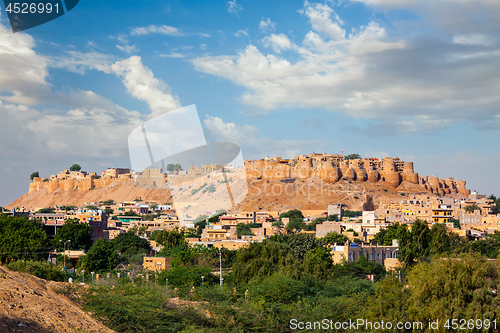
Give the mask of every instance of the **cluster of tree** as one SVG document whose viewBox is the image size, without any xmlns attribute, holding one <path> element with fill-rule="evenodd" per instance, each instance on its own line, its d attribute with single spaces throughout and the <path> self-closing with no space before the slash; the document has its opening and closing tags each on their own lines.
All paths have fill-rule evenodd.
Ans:
<svg viewBox="0 0 500 333">
<path fill-rule="evenodd" d="M 27 219 L 23 217 L 12 217 L 5 214 L 0 214 L 0 262 L 7 263 L 17 260 L 41 260 L 47 257 L 50 250 L 50 244 L 47 235 L 43 229 L 43 225 L 37 221 Z"/>
<path fill-rule="evenodd" d="M 74 210 L 77 209 L 77 206 L 71 205 L 66 205 L 68 206 L 64 205 L 66 206 L 61 206 L 60 209 L 66 211 Z"/>
<path fill-rule="evenodd" d="M 54 247 L 59 251 L 64 251 L 64 242 L 66 242 L 66 250 L 82 250 L 87 251 L 92 245 L 92 233 L 93 227 L 87 223 L 81 222 L 77 219 L 68 219 L 61 228 L 58 229 L 53 239 L 54 243 Z"/>
<path fill-rule="evenodd" d="M 55 212 L 55 208 L 49 207 L 45 207 L 47 208 L 42 208 L 35 212 L 38 213 L 42 213 L 51 214 Z"/>
<path fill-rule="evenodd" d="M 279 234 L 258 243 L 253 243 L 249 246 L 238 251 L 233 267 L 234 280 L 238 284 L 245 284 L 255 279 L 260 280 L 275 274 L 280 274 L 294 280 L 311 279 L 326 280 L 342 276 L 349 275 L 365 278 L 367 274 L 376 274 L 379 279 L 385 274 L 385 267 L 375 262 L 369 262 L 365 260 L 355 263 L 333 264 L 329 246 L 325 244 L 323 239 L 317 239 L 314 235 L 306 234 Z"/>
<path fill-rule="evenodd" d="M 338 232 L 331 231 L 333 232 L 329 232 L 328 234 L 321 238 L 320 239 L 323 244 L 344 244 L 348 242 L 348 237 L 344 235 L 340 234 L 336 233 Z"/>
<path fill-rule="evenodd" d="M 430 227 L 426 221 L 417 220 L 412 224 L 411 231 L 407 224 L 392 224 L 375 235 L 374 242 L 386 246 L 392 245 L 393 240 L 397 240 L 399 248 L 398 258 L 408 267 L 412 266 L 418 261 L 427 260 L 431 257 L 445 254 L 449 255 L 461 253 L 475 252 L 490 258 L 498 258 L 500 251 L 500 233 L 496 232 L 487 236 L 485 239 L 473 240 L 460 237 L 455 233 L 449 231 L 445 224 L 435 224 Z"/>
<path fill-rule="evenodd" d="M 464 209 L 467 213 L 471 214 L 475 212 L 474 211 L 478 210 L 480 213 L 480 214 L 482 213 L 482 209 L 476 204 L 471 204 L 466 206 L 465 205 Z"/>
<path fill-rule="evenodd" d="M 207 214 L 203 214 L 198 216 L 194 221 L 197 236 L 200 237 L 202 233 L 202 231 L 205 227 L 207 223 L 217 223 L 220 217 L 226 213 L 226 211 L 222 209 L 221 209 L 217 211 L 214 215 L 210 216 Z"/>
<path fill-rule="evenodd" d="M 500 313 L 498 290 L 500 286 L 500 267 L 498 262 L 488 261 L 477 253 L 468 253 L 457 256 L 439 257 L 429 261 L 421 261 L 410 270 L 403 282 L 391 276 L 380 282 L 377 287 L 376 295 L 369 306 L 363 312 L 362 318 L 369 320 L 398 322 L 403 318 L 410 322 L 422 322 L 424 326 L 416 328 L 412 331 L 432 331 L 427 324 L 431 317 L 433 322 L 439 320 L 439 331 L 455 331 L 458 327 L 453 328 L 451 319 L 466 319 L 466 324 L 472 324 L 469 319 L 475 321 L 471 327 L 464 326 L 467 330 L 476 332 L 485 331 L 492 332 L 498 330 L 493 325 L 493 320 L 497 320 Z M 458 325 L 464 324 L 457 320 Z M 479 318 L 481 323 L 477 322 Z"/>
<path fill-rule="evenodd" d="M 166 249 L 170 249 L 178 247 L 187 247 L 186 241 L 184 240 L 187 235 L 184 229 L 180 229 L 176 228 L 172 230 L 157 230 L 153 231 L 149 237 L 149 240 L 152 240 Z"/>
<path fill-rule="evenodd" d="M 119 264 L 128 265 L 142 265 L 143 257 L 151 251 L 151 247 L 148 240 L 142 238 L 137 235 L 134 230 L 131 230 L 118 236 L 110 241 L 103 239 L 96 241 L 83 257 L 79 261 L 78 266 L 88 271 L 101 272 L 110 271 L 116 269 Z"/>
<path fill-rule="evenodd" d="M 344 216 L 350 218 L 354 218 L 358 217 L 362 215 L 362 211 L 355 211 L 345 210 L 344 212 Z"/>
<path fill-rule="evenodd" d="M 492 194 L 488 199 L 493 200 L 493 204 L 492 211 L 491 213 L 496 215 L 499 214 L 500 214 L 500 197 L 494 197 L 496 196 Z"/>
<path fill-rule="evenodd" d="M 344 156 L 344 160 L 356 159 L 360 159 L 361 157 L 360 155 L 356 153 L 354 153 Z"/>
<path fill-rule="evenodd" d="M 238 223 L 236 226 L 236 232 L 238 237 L 245 236 L 245 235 L 254 236 L 253 231 L 252 233 L 251 228 L 256 228 L 260 227 L 260 225 L 256 223 L 244 224 L 246 223 Z"/>
<path fill-rule="evenodd" d="M 278 220 L 272 223 L 272 226 L 278 228 L 280 234 L 284 228 L 287 233 L 296 232 L 303 230 L 305 226 L 303 213 L 300 210 L 294 209 L 281 214 L 280 215 Z M 284 218 L 288 218 L 288 222 L 286 225 L 283 221 Z"/>
<path fill-rule="evenodd" d="M 178 163 L 176 164 L 168 164 L 166 168 L 168 172 L 178 171 L 183 170 L 180 164 Z"/>
</svg>

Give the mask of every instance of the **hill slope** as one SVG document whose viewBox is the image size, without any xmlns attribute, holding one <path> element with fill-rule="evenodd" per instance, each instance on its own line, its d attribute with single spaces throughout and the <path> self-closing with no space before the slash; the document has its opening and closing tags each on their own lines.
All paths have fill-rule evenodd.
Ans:
<svg viewBox="0 0 500 333">
<path fill-rule="evenodd" d="M 74 332 L 113 332 L 92 317 L 64 296 L 54 292 L 66 284 L 64 283 L 49 282 L 30 275 L 14 272 L 0 265 L 0 332 L 31 332 L 43 333 Z"/>
<path fill-rule="evenodd" d="M 365 195 L 372 195 L 377 206 L 379 202 L 405 199 L 414 194 L 418 196 L 435 196 L 422 186 L 409 183 L 404 181 L 399 187 L 394 188 L 382 181 L 376 183 L 366 182 L 351 182 L 342 180 L 334 184 L 325 183 L 315 177 L 304 180 L 297 179 L 291 183 L 285 183 L 279 180 L 253 180 L 248 182 L 248 194 L 235 209 L 251 211 L 281 211 L 293 208 L 305 210 L 325 210 L 330 204 L 343 203 L 353 210 L 359 210 L 365 200 Z M 118 202 L 131 201 L 137 198 L 147 201 L 153 201 L 161 204 L 172 201 L 170 190 L 166 187 L 158 188 L 139 186 L 134 181 L 129 181 L 87 191 L 72 190 L 68 191 L 58 190 L 48 193 L 46 188 L 24 195 L 7 206 L 8 209 L 19 207 L 34 209 L 40 207 L 53 207 L 57 205 L 70 205 L 83 206 L 89 202 L 97 202 L 112 199 Z M 210 193 L 198 193 L 192 196 L 190 191 L 186 191 L 184 196 L 178 199 L 185 201 L 196 200 L 205 202 L 206 210 L 210 210 L 216 201 Z"/>
</svg>

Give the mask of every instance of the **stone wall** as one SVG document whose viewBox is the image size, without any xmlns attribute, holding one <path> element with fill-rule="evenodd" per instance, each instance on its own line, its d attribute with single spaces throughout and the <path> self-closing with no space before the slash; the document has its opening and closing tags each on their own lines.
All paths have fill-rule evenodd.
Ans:
<svg viewBox="0 0 500 333">
<path fill-rule="evenodd" d="M 414 170 L 413 162 L 405 162 L 397 158 L 387 157 L 383 159 L 371 158 L 344 160 L 342 155 L 312 154 L 295 157 L 289 160 L 283 160 L 277 158 L 261 160 L 245 161 L 246 174 L 248 179 L 271 179 L 278 180 L 289 178 L 307 179 L 315 176 L 326 182 L 335 183 L 342 179 L 360 182 L 370 182 L 374 183 L 382 181 L 396 188 L 404 181 L 413 184 L 420 184 L 433 193 L 439 193 L 443 195 L 451 193 L 460 193 L 466 195 L 470 194 L 470 190 L 465 189 L 465 181 L 456 181 L 452 178 L 440 179 L 436 177 L 420 177 Z"/>
</svg>

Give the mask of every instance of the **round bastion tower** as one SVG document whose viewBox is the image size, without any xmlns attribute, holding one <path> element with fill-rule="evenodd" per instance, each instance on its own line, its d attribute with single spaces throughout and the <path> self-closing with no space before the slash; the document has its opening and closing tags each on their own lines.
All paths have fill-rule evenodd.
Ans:
<svg viewBox="0 0 500 333">
<path fill-rule="evenodd" d="M 411 183 L 416 184 L 418 184 L 418 173 L 415 173 L 414 171 L 414 167 L 413 162 L 405 162 L 404 164 L 403 175 L 402 175 L 404 180 Z"/>
<path fill-rule="evenodd" d="M 392 158 L 387 157 L 383 159 L 382 165 L 382 169 L 381 174 L 384 179 L 385 177 L 385 182 L 389 184 L 389 185 L 393 187 L 397 187 L 400 185 L 401 181 L 401 177 L 399 173 L 397 172 L 394 161 Z"/>
</svg>

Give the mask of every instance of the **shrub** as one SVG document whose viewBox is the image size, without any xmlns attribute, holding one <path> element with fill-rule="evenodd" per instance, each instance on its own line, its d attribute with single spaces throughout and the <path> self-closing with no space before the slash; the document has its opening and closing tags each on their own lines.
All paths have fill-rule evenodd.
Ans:
<svg viewBox="0 0 500 333">
<path fill-rule="evenodd" d="M 62 271 L 58 266 L 54 267 L 50 264 L 45 262 L 35 261 L 30 260 L 26 261 L 18 260 L 7 265 L 8 268 L 14 271 L 27 273 L 38 277 L 46 280 L 59 281 L 66 281 L 69 275 Z"/>
</svg>

